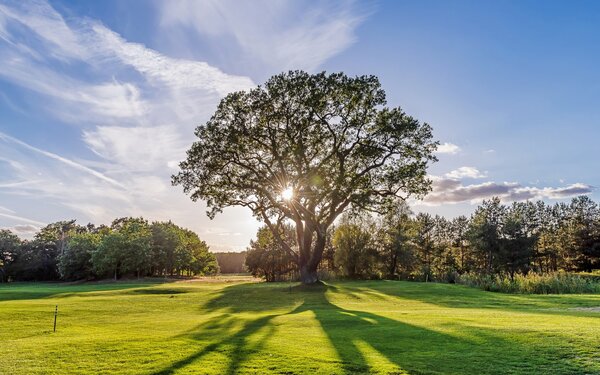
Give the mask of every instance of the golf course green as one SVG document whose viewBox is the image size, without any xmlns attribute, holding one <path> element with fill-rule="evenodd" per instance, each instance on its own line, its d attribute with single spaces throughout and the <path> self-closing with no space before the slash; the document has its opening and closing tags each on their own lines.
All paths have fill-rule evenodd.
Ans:
<svg viewBox="0 0 600 375">
<path fill-rule="evenodd" d="M 356 373 L 407 374 L 600 374 L 600 295 L 512 295 L 486 292 L 458 285 L 391 281 L 332 282 L 310 287 L 285 283 L 260 283 L 244 277 L 234 278 L 217 277 L 191 281 L 163 282 L 151 280 L 76 284 L 18 283 L 0 285 L 0 340 L 3 352 L 0 358 L 0 374 L 235 374 L 239 373 L 282 374 L 351 374 Z M 53 333 L 54 311 L 58 304 L 57 330 Z"/>
</svg>

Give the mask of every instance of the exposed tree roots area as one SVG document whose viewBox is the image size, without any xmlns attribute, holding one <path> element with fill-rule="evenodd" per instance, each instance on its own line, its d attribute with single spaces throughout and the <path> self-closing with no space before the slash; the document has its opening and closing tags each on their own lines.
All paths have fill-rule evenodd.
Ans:
<svg viewBox="0 0 600 375">
<path fill-rule="evenodd" d="M 3 352 L 0 361 L 0 374 L 236 374 L 240 373 L 283 374 L 346 374 L 350 373 L 419 374 L 600 374 L 600 295 L 509 295 L 486 292 L 456 285 L 382 281 L 362 282 L 339 282 L 307 286 L 284 283 L 265 284 L 230 278 L 221 282 L 139 282 L 70 284 L 22 284 L 0 285 L 0 340 Z M 53 333 L 54 306 L 58 305 L 57 333 Z"/>
</svg>

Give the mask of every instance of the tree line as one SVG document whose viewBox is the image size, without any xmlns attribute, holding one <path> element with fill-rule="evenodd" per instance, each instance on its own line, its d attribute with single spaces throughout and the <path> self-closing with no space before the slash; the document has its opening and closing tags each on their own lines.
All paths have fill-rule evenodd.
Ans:
<svg viewBox="0 0 600 375">
<path fill-rule="evenodd" d="M 588 197 L 580 196 L 567 203 L 546 204 L 542 201 L 515 202 L 509 205 L 502 204 L 499 198 L 483 201 L 470 217 L 461 216 L 451 219 L 425 213 L 414 214 L 405 202 L 399 201 L 380 214 L 375 215 L 362 211 L 346 213 L 328 233 L 320 271 L 350 278 L 385 278 L 410 280 L 454 282 L 459 275 L 470 274 L 503 275 L 512 279 L 518 274 L 545 273 L 560 271 L 576 272 L 600 269 L 600 207 Z M 295 269 L 292 255 L 276 242 L 270 230 L 262 227 L 247 251 L 246 266 L 255 275 L 264 277 L 269 281 L 287 279 Z M 296 246 L 293 226 L 282 226 L 281 236 L 292 248 Z"/>
<path fill-rule="evenodd" d="M 75 220 L 55 222 L 40 229 L 31 240 L 23 240 L 9 230 L 0 229 L 0 281 L 34 281 L 79 280 L 130 277 L 161 276 L 186 276 L 210 274 L 216 274 L 219 270 L 215 257 L 209 250 L 208 246 L 192 231 L 178 226 L 171 222 L 149 222 L 142 218 L 125 217 L 114 220 L 110 226 L 89 224 L 85 226 L 78 225 Z"/>
</svg>

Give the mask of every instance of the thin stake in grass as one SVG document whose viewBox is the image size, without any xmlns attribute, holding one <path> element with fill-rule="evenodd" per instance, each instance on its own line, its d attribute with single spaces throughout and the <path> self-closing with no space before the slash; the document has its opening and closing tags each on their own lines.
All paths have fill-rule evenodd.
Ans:
<svg viewBox="0 0 600 375">
<path fill-rule="evenodd" d="M 53 331 L 56 332 L 57 317 L 58 311 L 58 307 L 57 304 L 55 308 L 54 321 L 54 326 Z"/>
</svg>

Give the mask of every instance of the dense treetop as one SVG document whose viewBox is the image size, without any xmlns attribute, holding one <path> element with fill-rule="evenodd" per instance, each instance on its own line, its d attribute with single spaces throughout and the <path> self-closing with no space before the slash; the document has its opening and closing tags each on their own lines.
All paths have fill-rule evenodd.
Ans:
<svg viewBox="0 0 600 375">
<path fill-rule="evenodd" d="M 316 282 L 316 269 L 322 257 L 328 227 L 349 207 L 377 210 L 398 197 L 422 196 L 429 191 L 430 185 L 426 172 L 428 164 L 436 159 L 433 153 L 437 145 L 432 139 L 432 128 L 407 115 L 399 108 L 387 108 L 385 94 L 376 76 L 348 77 L 342 73 L 330 74 L 322 73 L 311 75 L 300 70 L 274 76 L 263 85 L 251 90 L 229 94 L 221 102 L 210 120 L 196 129 L 197 140 L 188 152 L 186 160 L 180 164 L 181 172 L 173 177 L 173 184 L 180 184 L 193 200 L 206 200 L 210 218 L 227 206 L 247 206 L 258 219 L 264 222 L 278 241 L 296 260 L 306 282 Z M 279 235 L 279 227 L 285 219 L 294 222 L 298 248 L 289 248 Z"/>
</svg>

